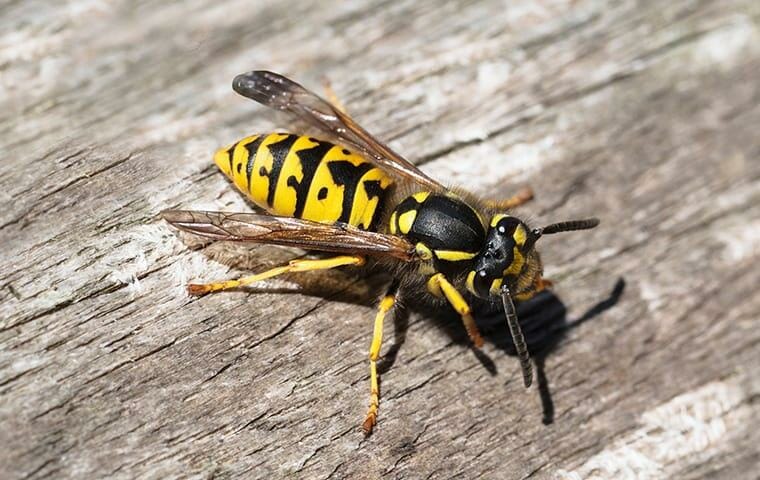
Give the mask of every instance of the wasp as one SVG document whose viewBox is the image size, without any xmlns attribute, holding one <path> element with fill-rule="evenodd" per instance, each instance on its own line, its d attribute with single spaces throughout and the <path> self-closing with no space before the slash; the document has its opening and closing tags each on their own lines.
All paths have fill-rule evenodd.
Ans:
<svg viewBox="0 0 760 480">
<path fill-rule="evenodd" d="M 509 212 L 532 197 L 529 188 L 503 201 L 485 201 L 461 189 L 448 188 L 434 180 L 356 123 L 336 100 L 328 101 L 284 76 L 268 71 L 254 71 L 235 76 L 232 87 L 237 93 L 273 109 L 284 111 L 321 132 L 326 139 L 290 133 L 255 134 L 215 152 L 214 163 L 263 213 L 235 213 L 177 210 L 163 211 L 163 218 L 176 228 L 214 240 L 222 240 L 298 247 L 331 255 L 321 258 L 296 259 L 276 268 L 234 280 L 188 285 L 189 294 L 196 295 L 234 289 L 287 273 L 330 269 L 348 266 L 378 267 L 388 272 L 393 279 L 379 302 L 369 354 L 370 404 L 361 428 L 368 435 L 376 424 L 379 405 L 377 362 L 381 349 L 384 320 L 401 298 L 422 294 L 457 311 L 472 343 L 479 348 L 484 343 L 472 314 L 475 302 L 495 303 L 503 311 L 519 360 L 525 387 L 530 387 L 533 375 L 529 352 L 516 315 L 514 301 L 526 300 L 552 284 L 543 278 L 543 266 L 535 244 L 543 235 L 594 228 L 600 222 L 595 218 L 561 222 L 534 229 Z"/>
</svg>

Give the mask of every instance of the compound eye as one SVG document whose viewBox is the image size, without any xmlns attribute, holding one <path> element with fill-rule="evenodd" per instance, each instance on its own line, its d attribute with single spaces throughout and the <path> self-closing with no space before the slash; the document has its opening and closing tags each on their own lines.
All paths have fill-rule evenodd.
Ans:
<svg viewBox="0 0 760 480">
<path fill-rule="evenodd" d="M 489 275 L 486 269 L 478 269 L 470 272 L 467 278 L 467 287 L 470 292 L 480 298 L 488 298 L 488 287 L 490 284 Z"/>
<path fill-rule="evenodd" d="M 490 277 L 486 269 L 480 269 L 475 271 L 475 273 L 471 287 L 471 291 L 477 296 L 481 298 L 489 298 Z"/>
</svg>

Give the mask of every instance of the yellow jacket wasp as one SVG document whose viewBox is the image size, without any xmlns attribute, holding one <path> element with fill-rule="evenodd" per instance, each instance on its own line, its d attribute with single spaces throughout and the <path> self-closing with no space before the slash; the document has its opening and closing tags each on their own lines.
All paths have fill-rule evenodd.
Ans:
<svg viewBox="0 0 760 480">
<path fill-rule="evenodd" d="M 214 162 L 237 188 L 268 214 L 172 210 L 163 212 L 163 218 L 179 229 L 212 239 L 294 246 L 310 250 L 338 254 L 330 258 L 294 260 L 285 265 L 235 280 L 187 286 L 190 293 L 196 295 L 236 288 L 285 273 L 317 270 L 368 263 L 386 269 L 394 279 L 379 304 L 370 351 L 370 406 L 361 428 L 369 434 L 377 421 L 379 394 L 376 362 L 380 353 L 384 318 L 400 297 L 420 290 L 450 305 L 458 313 L 473 344 L 479 348 L 483 342 L 471 312 L 471 302 L 500 302 L 519 358 L 526 388 L 532 383 L 532 365 L 512 300 L 527 300 L 550 284 L 542 278 L 542 263 L 534 245 L 542 235 L 593 228 L 599 223 L 597 219 L 573 220 L 532 229 L 507 211 L 532 197 L 526 190 L 500 202 L 483 201 L 466 192 L 444 187 L 363 129 L 339 107 L 283 76 L 267 71 L 254 71 L 236 76 L 232 87 L 237 93 L 275 109 L 285 111 L 323 132 L 331 141 L 289 133 L 255 134 L 215 153 Z"/>
</svg>

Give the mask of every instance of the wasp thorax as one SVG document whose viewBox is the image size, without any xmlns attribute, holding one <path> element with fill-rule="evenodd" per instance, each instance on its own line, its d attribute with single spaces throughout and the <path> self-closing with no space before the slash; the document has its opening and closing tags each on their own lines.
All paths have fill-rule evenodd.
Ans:
<svg viewBox="0 0 760 480">
<path fill-rule="evenodd" d="M 467 286 L 472 293 L 481 298 L 488 298 L 492 296 L 498 296 L 502 285 L 506 282 L 507 286 L 515 281 L 519 275 L 525 263 L 525 252 L 523 252 L 528 235 L 528 231 L 524 223 L 514 217 L 500 214 L 493 217 L 490 223 L 483 249 L 475 258 L 474 269 L 468 273 Z"/>
<path fill-rule="evenodd" d="M 485 230 L 478 215 L 473 208 L 460 199 L 452 195 L 444 195 L 428 192 L 418 192 L 400 202 L 391 215 L 389 226 L 390 232 L 395 235 L 401 235 L 413 242 L 421 259 L 434 261 L 438 267 L 447 268 L 453 265 L 469 264 L 481 249 L 485 238 Z"/>
</svg>

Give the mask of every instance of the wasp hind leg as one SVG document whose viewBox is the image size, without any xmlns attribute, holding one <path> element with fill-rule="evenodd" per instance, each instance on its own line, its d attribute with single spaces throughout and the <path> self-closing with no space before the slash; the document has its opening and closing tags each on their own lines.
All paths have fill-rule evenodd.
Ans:
<svg viewBox="0 0 760 480">
<path fill-rule="evenodd" d="M 507 210 L 524 204 L 533 199 L 534 195 L 532 188 L 528 187 L 523 187 L 514 196 L 501 200 L 490 200 L 486 201 L 486 205 L 490 208 L 497 210 Z"/>
<path fill-rule="evenodd" d="M 286 273 L 312 271 L 330 269 L 342 266 L 352 265 L 356 266 L 364 264 L 365 260 L 360 256 L 337 256 L 325 259 L 299 259 L 290 261 L 287 265 L 276 267 L 261 273 L 240 278 L 240 279 L 204 284 L 189 284 L 187 288 L 189 293 L 193 295 L 201 295 L 209 293 L 237 288 Z"/>
<path fill-rule="evenodd" d="M 389 311 L 392 309 L 396 301 L 396 294 L 398 287 L 398 281 L 394 281 L 386 293 L 381 300 L 379 306 L 375 319 L 372 340 L 369 353 L 370 371 L 370 405 L 364 421 L 362 425 L 362 429 L 366 435 L 369 435 L 377 421 L 377 416 L 379 405 L 379 386 L 377 370 L 377 362 L 380 353 L 382 342 L 384 320 Z"/>
</svg>

